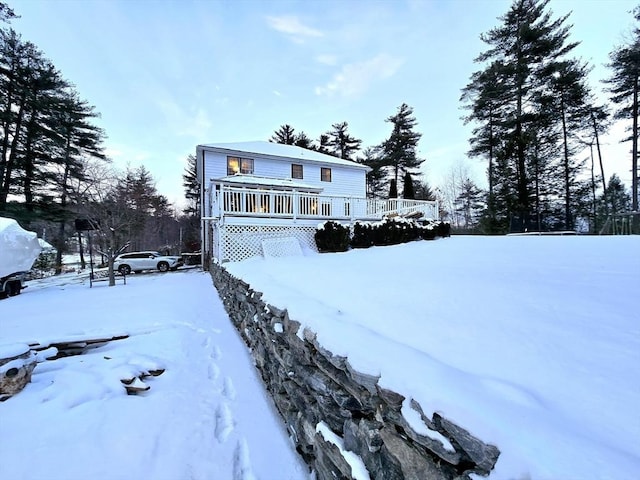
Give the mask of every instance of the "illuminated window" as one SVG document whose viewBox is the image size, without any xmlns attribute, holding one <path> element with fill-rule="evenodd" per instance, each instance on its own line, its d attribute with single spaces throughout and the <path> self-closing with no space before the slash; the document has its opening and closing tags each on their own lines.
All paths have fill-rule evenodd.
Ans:
<svg viewBox="0 0 640 480">
<path fill-rule="evenodd" d="M 227 159 L 227 175 L 234 175 L 239 173 L 244 174 L 253 174 L 254 170 L 254 159 L 236 157 L 228 156 Z"/>
<path fill-rule="evenodd" d="M 303 179 L 303 165 L 297 164 L 292 164 L 291 167 L 291 178 L 299 179 Z"/>
<path fill-rule="evenodd" d="M 331 169 L 329 168 L 321 168 L 321 181 L 327 182 L 331 182 Z"/>
</svg>

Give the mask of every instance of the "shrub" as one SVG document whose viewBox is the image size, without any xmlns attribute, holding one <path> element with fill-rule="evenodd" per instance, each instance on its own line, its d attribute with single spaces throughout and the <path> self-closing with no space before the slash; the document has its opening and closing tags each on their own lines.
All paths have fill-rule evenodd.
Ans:
<svg viewBox="0 0 640 480">
<path fill-rule="evenodd" d="M 314 236 L 318 251 L 323 252 L 342 252 L 348 250 L 350 238 L 350 231 L 349 227 L 333 221 L 328 221 L 319 225 Z"/>
<path fill-rule="evenodd" d="M 400 218 L 387 218 L 373 225 L 373 243 L 376 245 L 391 245 L 409 242 L 419 238 L 417 225 L 413 221 Z"/>
<path fill-rule="evenodd" d="M 369 248 L 374 244 L 373 239 L 373 228 L 370 223 L 360 222 L 356 221 L 353 226 L 353 231 L 351 239 L 351 248 Z"/>
</svg>

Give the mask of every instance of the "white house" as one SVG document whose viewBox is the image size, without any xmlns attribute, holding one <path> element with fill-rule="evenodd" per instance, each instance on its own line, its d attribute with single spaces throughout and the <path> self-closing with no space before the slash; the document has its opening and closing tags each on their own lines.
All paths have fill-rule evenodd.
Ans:
<svg viewBox="0 0 640 480">
<path fill-rule="evenodd" d="M 318 223 L 327 220 L 350 222 L 357 220 L 378 220 L 389 214 L 411 214 L 437 219 L 437 203 L 402 199 L 376 200 L 366 198 L 366 174 L 369 168 L 360 164 L 296 146 L 257 141 L 250 142 L 197 145 L 197 174 L 201 189 L 202 235 L 203 260 L 205 265 L 213 258 L 223 261 L 236 261 L 259 255 L 280 255 L 306 248 L 315 250 L 314 234 Z"/>
</svg>

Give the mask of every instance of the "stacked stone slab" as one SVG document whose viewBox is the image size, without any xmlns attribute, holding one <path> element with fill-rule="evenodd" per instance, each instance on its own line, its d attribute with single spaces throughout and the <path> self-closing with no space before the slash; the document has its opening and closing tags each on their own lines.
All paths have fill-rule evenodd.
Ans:
<svg viewBox="0 0 640 480">
<path fill-rule="evenodd" d="M 250 350 L 257 368 L 303 459 L 314 470 L 318 479 L 352 479 L 351 467 L 334 444 L 326 441 L 315 427 L 322 421 L 343 440 L 346 449 L 360 456 L 373 480 L 427 479 L 469 479 L 470 473 L 487 477 L 499 457 L 499 449 L 472 436 L 469 432 L 437 414 L 428 419 L 417 402 L 411 399 L 411 407 L 417 411 L 428 428 L 446 437 L 455 450 L 448 449 L 439 441 L 415 432 L 401 414 L 404 396 L 379 386 L 377 377 L 355 371 L 345 357 L 334 355 L 319 344 L 314 333 L 305 328 L 300 332 L 301 324 L 290 318 L 287 311 L 265 303 L 260 292 L 255 291 L 246 283 L 234 277 L 220 265 L 214 263 L 210 270 L 214 283 L 232 321 Z"/>
</svg>

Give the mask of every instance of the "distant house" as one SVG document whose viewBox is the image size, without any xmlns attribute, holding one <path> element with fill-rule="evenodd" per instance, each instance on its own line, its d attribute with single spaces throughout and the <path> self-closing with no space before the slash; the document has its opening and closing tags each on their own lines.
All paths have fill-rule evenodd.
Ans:
<svg viewBox="0 0 640 480">
<path fill-rule="evenodd" d="M 437 203 L 402 199 L 376 200 L 366 199 L 366 174 L 369 168 L 361 164 L 299 147 L 268 142 L 244 142 L 197 145 L 197 173 L 201 188 L 202 238 L 203 260 L 206 264 L 214 258 L 220 261 L 236 261 L 259 255 L 283 255 L 302 249 L 315 249 L 314 233 L 319 222 L 329 220 L 351 222 L 358 220 L 379 220 L 385 215 L 418 212 L 428 218 L 437 218 Z"/>
</svg>

